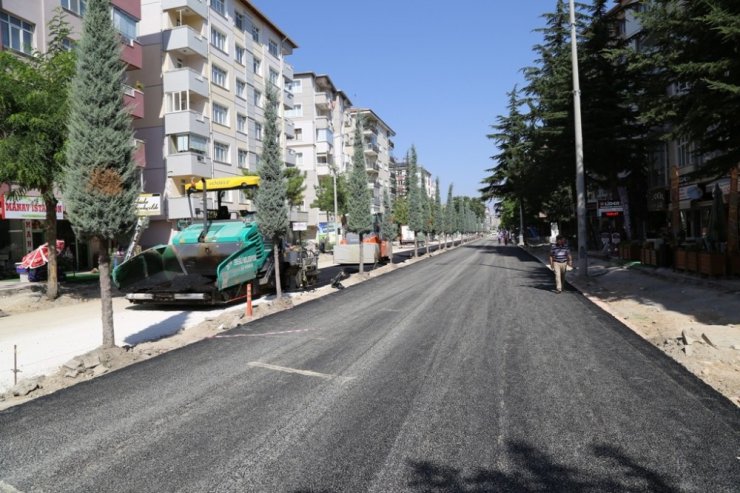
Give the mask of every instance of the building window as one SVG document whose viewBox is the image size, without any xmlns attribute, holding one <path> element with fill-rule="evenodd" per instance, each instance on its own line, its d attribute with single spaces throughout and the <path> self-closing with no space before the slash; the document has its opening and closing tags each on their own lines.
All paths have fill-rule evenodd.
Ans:
<svg viewBox="0 0 740 493">
<path fill-rule="evenodd" d="M 211 44 L 218 49 L 226 53 L 226 35 L 214 28 L 211 28 Z"/>
<path fill-rule="evenodd" d="M 0 29 L 2 36 L 2 43 L 4 47 L 27 54 L 31 54 L 33 50 L 33 41 L 34 25 L 0 11 Z"/>
<path fill-rule="evenodd" d="M 246 20 L 244 14 L 241 13 L 237 11 L 235 11 L 235 25 L 237 29 L 243 32 L 246 30 Z"/>
<path fill-rule="evenodd" d="M 269 40 L 268 49 L 269 53 L 275 57 L 279 57 L 278 48 L 278 44 L 273 40 Z"/>
<path fill-rule="evenodd" d="M 236 79 L 236 93 L 238 97 L 245 98 L 246 96 L 246 82 L 242 80 L 238 79 Z"/>
<path fill-rule="evenodd" d="M 211 8 L 223 16 L 225 13 L 224 0 L 211 0 L 210 2 Z"/>
<path fill-rule="evenodd" d="M 278 85 L 278 81 L 279 75 L 274 69 L 270 68 L 269 73 L 269 82 L 276 86 Z"/>
<path fill-rule="evenodd" d="M 291 93 L 296 94 L 302 93 L 302 80 L 294 80 L 289 84 L 289 89 Z"/>
<path fill-rule="evenodd" d="M 179 92 L 166 93 L 166 108 L 167 112 L 174 112 L 185 111 L 189 110 L 189 100 L 187 91 L 183 91 Z"/>
<path fill-rule="evenodd" d="M 214 142 L 214 160 L 223 163 L 229 163 L 229 145 L 224 143 L 218 142 Z"/>
<path fill-rule="evenodd" d="M 243 149 L 238 149 L 238 167 L 241 168 L 248 168 L 248 151 Z"/>
<path fill-rule="evenodd" d="M 298 151 L 295 155 L 296 166 L 301 166 L 303 163 L 303 153 L 299 152 Z"/>
<path fill-rule="evenodd" d="M 207 138 L 194 134 L 181 134 L 176 136 L 176 148 L 177 152 L 193 152 L 198 154 L 205 155 L 207 151 Z"/>
<path fill-rule="evenodd" d="M 86 9 L 86 0 L 62 0 L 61 4 L 63 8 L 81 17 L 84 16 Z"/>
<path fill-rule="evenodd" d="M 262 126 L 259 122 L 255 122 L 255 139 L 261 142 L 263 137 L 262 132 Z"/>
<path fill-rule="evenodd" d="M 214 103 L 213 106 L 213 119 L 214 123 L 217 123 L 228 127 L 228 109 L 224 106 Z"/>
<path fill-rule="evenodd" d="M 237 114 L 237 131 L 244 133 L 247 133 L 247 119 L 246 115 L 241 114 Z"/>
<path fill-rule="evenodd" d="M 64 38 L 62 41 L 62 45 L 66 51 L 72 51 L 75 49 L 76 45 L 76 41 L 70 38 Z"/>
<path fill-rule="evenodd" d="M 254 59 L 253 57 L 253 73 L 257 75 L 261 75 L 261 60 L 255 57 Z"/>
<path fill-rule="evenodd" d="M 253 95 L 253 104 L 258 107 L 262 107 L 262 94 L 259 90 L 254 90 Z"/>
<path fill-rule="evenodd" d="M 301 128 L 296 128 L 295 131 L 295 140 L 298 141 L 302 141 L 303 139 L 303 133 Z"/>
<path fill-rule="evenodd" d="M 236 44 L 235 47 L 235 60 L 242 65 L 245 65 L 245 48 Z"/>
<path fill-rule="evenodd" d="M 114 26 L 128 44 L 132 44 L 137 37 L 137 23 L 136 19 L 115 7 L 112 10 L 112 20 Z"/>
<path fill-rule="evenodd" d="M 227 88 L 227 72 L 219 67 L 213 64 L 212 69 L 212 82 L 220 87 Z"/>
<path fill-rule="evenodd" d="M 256 26 L 253 25 L 252 28 L 251 34 L 253 41 L 259 43 L 260 29 Z"/>
<path fill-rule="evenodd" d="M 288 117 L 292 118 L 301 117 L 303 116 L 302 105 L 303 104 L 295 104 L 293 108 L 285 111 L 285 116 Z"/>
</svg>

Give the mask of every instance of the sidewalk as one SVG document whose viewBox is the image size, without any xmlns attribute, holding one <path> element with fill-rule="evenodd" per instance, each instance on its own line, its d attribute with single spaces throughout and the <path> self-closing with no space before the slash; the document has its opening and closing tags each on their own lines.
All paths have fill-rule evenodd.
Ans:
<svg viewBox="0 0 740 493">
<path fill-rule="evenodd" d="M 732 400 L 736 405 L 740 405 L 740 295 L 740 279 L 734 278 L 710 279 L 674 271 L 669 268 L 656 268 L 617 259 L 607 259 L 594 252 L 589 252 L 588 277 L 580 277 L 577 270 L 568 272 L 566 279 L 570 286 L 691 371 L 698 377 Z M 548 268 L 549 245 L 523 247 Z"/>
</svg>

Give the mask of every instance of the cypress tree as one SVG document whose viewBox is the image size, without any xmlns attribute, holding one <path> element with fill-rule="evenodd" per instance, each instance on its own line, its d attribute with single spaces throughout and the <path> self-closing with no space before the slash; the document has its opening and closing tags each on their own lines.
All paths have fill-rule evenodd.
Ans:
<svg viewBox="0 0 740 493">
<path fill-rule="evenodd" d="M 281 300 L 282 294 L 280 264 L 280 244 L 287 232 L 288 224 L 287 187 L 286 179 L 283 172 L 283 166 L 277 121 L 277 110 L 278 100 L 276 91 L 272 84 L 268 82 L 266 94 L 265 120 L 261 166 L 259 170 L 260 184 L 255 197 L 256 217 L 262 234 L 272 242 L 275 273 L 276 298 Z"/>
<path fill-rule="evenodd" d="M 361 129 L 362 123 L 362 117 L 358 112 L 355 124 L 353 143 L 353 153 L 352 168 L 349 179 L 348 188 L 348 216 L 347 229 L 351 232 L 357 233 L 359 237 L 359 253 L 360 257 L 359 270 L 360 274 L 364 273 L 363 250 L 363 237 L 365 233 L 372 231 L 373 223 L 371 212 L 371 196 L 368 187 L 368 178 L 365 163 L 364 148 Z"/>
<path fill-rule="evenodd" d="M 423 213 L 423 206 L 421 194 L 421 189 L 418 178 L 417 155 L 415 147 L 412 145 L 407 158 L 408 168 L 408 191 L 409 223 L 409 227 L 414 233 L 414 257 L 418 257 L 418 248 L 419 236 L 422 234 L 424 218 Z"/>
<path fill-rule="evenodd" d="M 72 227 L 79 236 L 91 239 L 98 257 L 103 325 L 103 347 L 111 347 L 115 345 L 111 294 L 109 242 L 119 234 L 130 229 L 135 221 L 135 203 L 138 193 L 136 166 L 132 160 L 133 134 L 129 110 L 124 105 L 122 84 L 125 68 L 120 58 L 121 51 L 119 37 L 112 23 L 108 0 L 89 0 L 83 23 L 82 35 L 77 47 L 77 70 L 72 82 L 70 95 L 71 107 L 68 126 L 69 131 L 63 182 L 63 195 Z"/>
<path fill-rule="evenodd" d="M 392 247 L 392 243 L 397 235 L 398 229 L 393 216 L 391 202 L 387 189 L 384 189 L 383 196 L 383 213 L 380 228 L 380 232 L 382 240 L 388 241 L 390 247 Z M 392 250 L 389 257 L 390 259 L 390 263 L 393 264 Z"/>
<path fill-rule="evenodd" d="M 445 214 L 444 229 L 446 238 L 445 240 L 447 243 L 447 236 L 453 235 L 455 230 L 455 209 L 453 199 L 453 184 L 449 184 L 447 198 L 445 208 Z M 454 239 L 453 244 L 454 246 Z"/>
<path fill-rule="evenodd" d="M 438 176 L 435 181 L 435 191 L 433 215 L 433 232 L 437 237 L 438 245 L 442 244 L 439 236 L 443 234 L 443 225 L 444 221 L 441 200 L 440 181 Z"/>
</svg>

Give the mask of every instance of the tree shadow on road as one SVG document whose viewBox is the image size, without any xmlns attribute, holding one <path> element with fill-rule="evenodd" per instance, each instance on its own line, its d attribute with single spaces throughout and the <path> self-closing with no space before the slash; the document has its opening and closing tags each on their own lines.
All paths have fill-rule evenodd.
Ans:
<svg viewBox="0 0 740 493">
<path fill-rule="evenodd" d="M 640 465 L 618 448 L 610 445 L 595 445 L 591 447 L 593 462 L 599 466 L 599 471 L 575 467 L 561 463 L 524 441 L 513 441 L 508 444 L 506 461 L 510 464 L 506 471 L 495 469 L 479 468 L 466 472 L 458 468 L 429 461 L 408 460 L 411 477 L 408 483 L 409 490 L 430 493 L 439 493 L 528 492 L 561 492 L 565 493 L 642 491 L 661 492 L 672 492 L 679 491 L 669 478 L 664 477 L 659 473 Z"/>
<path fill-rule="evenodd" d="M 145 342 L 157 340 L 177 333 L 183 326 L 187 320 L 189 313 L 185 311 L 169 317 L 155 324 L 151 325 L 136 333 L 131 334 L 124 339 L 124 343 L 128 345 L 136 345 Z"/>
</svg>

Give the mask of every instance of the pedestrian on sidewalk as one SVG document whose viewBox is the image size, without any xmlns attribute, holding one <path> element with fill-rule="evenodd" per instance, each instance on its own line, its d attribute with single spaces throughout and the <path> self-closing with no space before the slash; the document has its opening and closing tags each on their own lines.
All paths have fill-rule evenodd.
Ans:
<svg viewBox="0 0 740 493">
<path fill-rule="evenodd" d="M 562 293 L 563 282 L 568 266 L 572 267 L 572 257 L 570 249 L 562 235 L 558 235 L 556 238 L 556 243 L 551 246 L 549 259 L 551 267 L 555 273 L 556 293 Z"/>
</svg>

